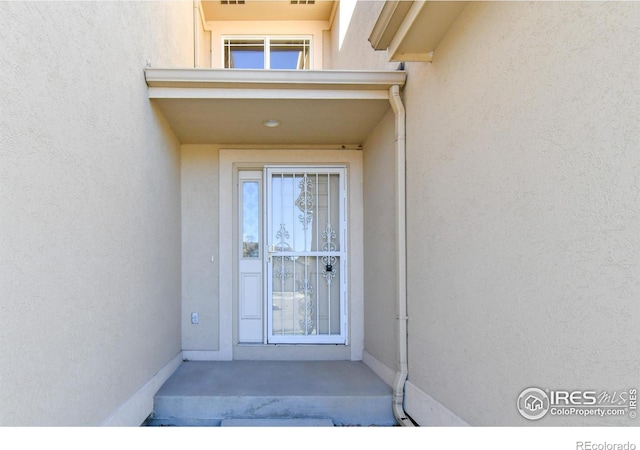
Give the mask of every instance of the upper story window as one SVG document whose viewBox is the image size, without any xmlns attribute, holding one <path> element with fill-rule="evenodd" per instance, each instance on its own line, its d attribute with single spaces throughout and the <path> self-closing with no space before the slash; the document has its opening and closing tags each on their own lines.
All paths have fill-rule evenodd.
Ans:
<svg viewBox="0 0 640 450">
<path fill-rule="evenodd" d="M 227 37 L 223 39 L 224 52 L 223 50 L 224 68 L 249 69 L 282 69 L 305 70 L 311 69 L 311 37 L 274 36 L 252 37 Z"/>
</svg>

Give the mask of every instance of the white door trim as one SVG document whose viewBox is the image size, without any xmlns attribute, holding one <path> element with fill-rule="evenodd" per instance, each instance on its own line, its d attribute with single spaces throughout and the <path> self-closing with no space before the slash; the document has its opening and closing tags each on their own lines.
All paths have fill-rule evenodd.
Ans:
<svg viewBox="0 0 640 450">
<path fill-rule="evenodd" d="M 348 295 L 349 301 L 349 344 L 351 360 L 361 360 L 364 345 L 363 256 L 363 242 L 361 230 L 363 229 L 363 198 L 362 187 L 363 179 L 362 152 L 358 150 L 336 150 L 314 149 L 293 150 L 239 149 L 220 149 L 219 154 L 219 243 L 218 251 L 219 271 L 219 317 L 220 343 L 218 352 L 210 352 L 210 360 L 233 360 L 234 332 L 233 285 L 234 273 L 233 254 L 235 250 L 233 241 L 234 225 L 233 215 L 234 207 L 233 185 L 234 179 L 234 172 L 239 166 L 246 167 L 274 164 L 344 164 L 348 167 L 349 187 L 348 197 L 349 209 L 349 264 L 350 282 Z"/>
</svg>

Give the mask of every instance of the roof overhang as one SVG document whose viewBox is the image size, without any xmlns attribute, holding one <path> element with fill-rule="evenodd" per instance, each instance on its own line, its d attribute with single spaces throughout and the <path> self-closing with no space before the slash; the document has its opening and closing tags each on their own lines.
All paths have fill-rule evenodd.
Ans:
<svg viewBox="0 0 640 450">
<path fill-rule="evenodd" d="M 440 1 L 436 0 L 422 1 L 413 1 L 402 0 L 398 1 L 386 1 L 369 37 L 369 41 L 375 50 L 388 50 L 390 61 L 431 61 L 434 50 L 470 1 Z"/>
<path fill-rule="evenodd" d="M 200 69 L 147 69 L 145 73 L 149 97 L 159 108 L 181 143 L 186 144 L 267 145 L 361 145 L 390 108 L 389 91 L 392 86 L 404 86 L 407 73 L 400 71 L 308 71 L 274 70 Z M 265 127 L 263 121 L 276 118 L 281 124 L 276 127 Z"/>
</svg>

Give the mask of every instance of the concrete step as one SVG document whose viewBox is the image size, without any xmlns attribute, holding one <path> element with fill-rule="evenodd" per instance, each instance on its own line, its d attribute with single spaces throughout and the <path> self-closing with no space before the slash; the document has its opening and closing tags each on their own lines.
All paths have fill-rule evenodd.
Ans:
<svg viewBox="0 0 640 450">
<path fill-rule="evenodd" d="M 334 422 L 330 419 L 226 419 L 221 421 L 220 426 L 223 427 L 334 427 Z"/>
<path fill-rule="evenodd" d="M 346 395 L 337 397 L 329 396 L 245 396 L 241 397 L 231 396 L 168 397 L 160 396 L 155 399 L 154 419 L 176 419 L 183 424 L 207 421 L 213 423 L 217 420 L 223 421 L 227 418 L 256 419 L 288 419 L 301 418 L 312 419 L 328 417 L 336 424 L 354 426 L 391 425 L 395 424 L 390 408 L 391 400 L 390 396 L 353 396 Z"/>
<path fill-rule="evenodd" d="M 147 425 L 166 426 L 233 426 L 245 420 L 260 420 L 249 426 L 294 426 L 295 420 L 319 421 L 329 427 L 327 419 L 335 426 L 390 426 L 397 425 L 392 413 L 392 389 L 361 362 L 340 361 L 226 361 L 222 362 L 184 362 L 159 390 L 154 399 L 154 412 Z"/>
</svg>

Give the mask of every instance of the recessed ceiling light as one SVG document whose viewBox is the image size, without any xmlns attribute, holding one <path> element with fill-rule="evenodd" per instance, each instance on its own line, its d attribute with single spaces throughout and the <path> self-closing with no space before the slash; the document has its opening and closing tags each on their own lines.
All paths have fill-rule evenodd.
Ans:
<svg viewBox="0 0 640 450">
<path fill-rule="evenodd" d="M 276 127 L 280 125 L 281 124 L 280 120 L 276 119 L 267 119 L 262 122 L 262 124 L 266 127 Z"/>
</svg>

